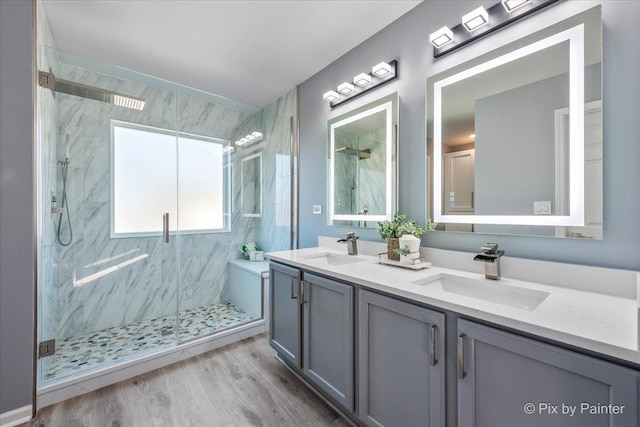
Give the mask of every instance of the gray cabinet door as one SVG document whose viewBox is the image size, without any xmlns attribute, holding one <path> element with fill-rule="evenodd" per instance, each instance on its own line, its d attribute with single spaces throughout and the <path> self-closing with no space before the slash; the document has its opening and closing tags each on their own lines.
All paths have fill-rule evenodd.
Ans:
<svg viewBox="0 0 640 427">
<path fill-rule="evenodd" d="M 458 323 L 458 426 L 463 427 L 555 427 L 588 427 L 595 426 L 638 427 L 638 380 L 640 372 L 563 349 L 461 319 Z M 622 412 L 615 415 L 609 412 Z"/>
<path fill-rule="evenodd" d="M 445 424 L 445 395 L 444 314 L 365 291 L 359 291 L 359 347 L 359 419 L 368 426 L 404 427 L 409 426 L 413 427 L 426 426 L 439 427 Z"/>
<path fill-rule="evenodd" d="M 270 263 L 270 319 L 269 334 L 271 346 L 291 365 L 301 368 L 301 310 L 299 301 L 300 285 L 300 270 L 278 264 Z"/>
<path fill-rule="evenodd" d="M 354 407 L 354 342 L 353 287 L 348 285 L 307 273 L 305 273 L 301 297 L 303 301 L 303 370 L 308 380 L 313 383 L 346 409 L 352 412 Z"/>
</svg>

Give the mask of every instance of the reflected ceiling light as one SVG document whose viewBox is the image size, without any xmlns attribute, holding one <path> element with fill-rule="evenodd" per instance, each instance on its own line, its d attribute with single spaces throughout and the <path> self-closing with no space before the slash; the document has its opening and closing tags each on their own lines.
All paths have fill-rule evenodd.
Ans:
<svg viewBox="0 0 640 427">
<path fill-rule="evenodd" d="M 462 18 L 462 25 L 470 32 L 479 28 L 489 23 L 488 17 L 488 13 L 484 7 L 481 6 L 466 14 Z"/>
<path fill-rule="evenodd" d="M 471 134 L 467 137 L 471 138 L 475 138 L 477 136 L 475 134 Z"/>
<path fill-rule="evenodd" d="M 529 0 L 502 0 L 502 3 L 505 9 L 509 12 L 510 12 L 522 6 L 527 3 L 528 3 Z"/>
<path fill-rule="evenodd" d="M 227 146 L 223 148 L 222 152 L 224 153 L 233 152 L 234 150 L 235 149 L 231 146 Z"/>
<path fill-rule="evenodd" d="M 323 95 L 323 99 L 330 102 L 337 100 L 339 98 L 339 94 L 336 92 L 331 90 L 326 92 Z"/>
<path fill-rule="evenodd" d="M 363 73 L 361 73 L 354 77 L 354 83 L 357 85 L 362 87 L 371 84 L 372 80 L 372 79 L 371 75 Z"/>
<path fill-rule="evenodd" d="M 453 33 L 446 25 L 438 30 L 430 34 L 429 39 L 430 43 L 437 48 L 441 47 L 453 41 Z"/>
<path fill-rule="evenodd" d="M 234 144 L 238 146 L 242 146 L 252 144 L 256 142 L 261 141 L 263 138 L 263 134 L 260 132 L 255 131 L 251 133 L 236 141 L 235 142 Z M 234 150 L 230 150 L 228 151 L 232 151 Z"/>
<path fill-rule="evenodd" d="M 340 84 L 337 89 L 341 94 L 349 94 L 353 92 L 354 90 L 354 85 L 350 83 L 346 82 Z"/>
<path fill-rule="evenodd" d="M 391 73 L 391 67 L 388 63 L 384 62 L 382 62 L 372 67 L 372 73 L 377 76 L 380 77 L 384 76 L 390 73 Z"/>
</svg>

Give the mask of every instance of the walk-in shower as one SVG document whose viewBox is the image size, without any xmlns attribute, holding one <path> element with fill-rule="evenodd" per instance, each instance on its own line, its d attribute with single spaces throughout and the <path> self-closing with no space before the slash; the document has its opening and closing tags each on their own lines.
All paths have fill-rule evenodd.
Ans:
<svg viewBox="0 0 640 427">
<path fill-rule="evenodd" d="M 291 248 L 291 118 L 295 113 L 295 90 L 261 111 L 227 99 L 41 46 L 37 65 L 42 71 L 38 93 L 38 192 L 39 196 L 38 341 L 49 343 L 56 353 L 39 358 L 39 388 L 55 387 L 67 381 L 152 354 L 176 348 L 192 340 L 215 338 L 217 333 L 261 322 L 264 313 L 245 310 L 236 290 L 228 287 L 228 263 L 241 257 L 241 244 L 254 241 L 265 251 Z M 262 161 L 261 217 L 242 216 L 242 159 L 260 153 Z M 246 147 L 234 147 L 232 142 L 252 131 L 261 131 L 264 140 Z M 261 301 L 263 290 L 256 287 L 248 298 Z"/>
</svg>

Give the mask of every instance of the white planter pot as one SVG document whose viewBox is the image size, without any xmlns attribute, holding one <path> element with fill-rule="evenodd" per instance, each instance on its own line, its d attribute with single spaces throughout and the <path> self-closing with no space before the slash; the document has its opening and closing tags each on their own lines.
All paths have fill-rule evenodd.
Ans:
<svg viewBox="0 0 640 427">
<path fill-rule="evenodd" d="M 406 255 L 401 255 L 400 258 L 400 262 L 408 264 L 413 264 L 415 259 L 418 259 L 420 256 L 419 252 L 413 252 Z"/>
<path fill-rule="evenodd" d="M 399 244 L 400 248 L 404 248 L 405 245 L 408 246 L 411 253 L 418 252 L 419 252 L 420 244 L 421 240 L 411 235 L 403 235 L 399 240 Z"/>
<path fill-rule="evenodd" d="M 249 253 L 249 257 L 250 261 L 258 262 L 260 261 L 264 261 L 264 252 L 262 251 L 252 251 Z"/>
</svg>

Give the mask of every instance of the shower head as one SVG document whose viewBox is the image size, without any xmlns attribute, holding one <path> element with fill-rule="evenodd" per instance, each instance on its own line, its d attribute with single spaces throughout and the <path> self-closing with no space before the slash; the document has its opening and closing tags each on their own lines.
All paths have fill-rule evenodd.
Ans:
<svg viewBox="0 0 640 427">
<path fill-rule="evenodd" d="M 370 158 L 371 154 L 371 150 L 369 149 L 361 150 L 357 150 L 353 148 L 348 147 L 344 146 L 346 147 L 341 147 L 334 150 L 338 153 L 341 153 L 349 155 L 354 155 L 358 156 L 360 160 L 366 159 Z"/>
<path fill-rule="evenodd" d="M 115 92 L 110 91 L 82 84 L 61 79 L 56 79 L 54 87 L 54 91 L 85 98 L 110 103 L 116 105 L 139 110 L 143 110 L 145 104 L 144 100 Z"/>
<path fill-rule="evenodd" d="M 62 79 L 57 78 L 51 73 L 41 72 L 40 77 L 41 85 L 51 89 L 55 92 L 63 93 L 108 103 L 137 110 L 143 110 L 146 102 L 142 99 L 119 93 Z M 41 83 L 46 80 L 46 84 Z"/>
</svg>

